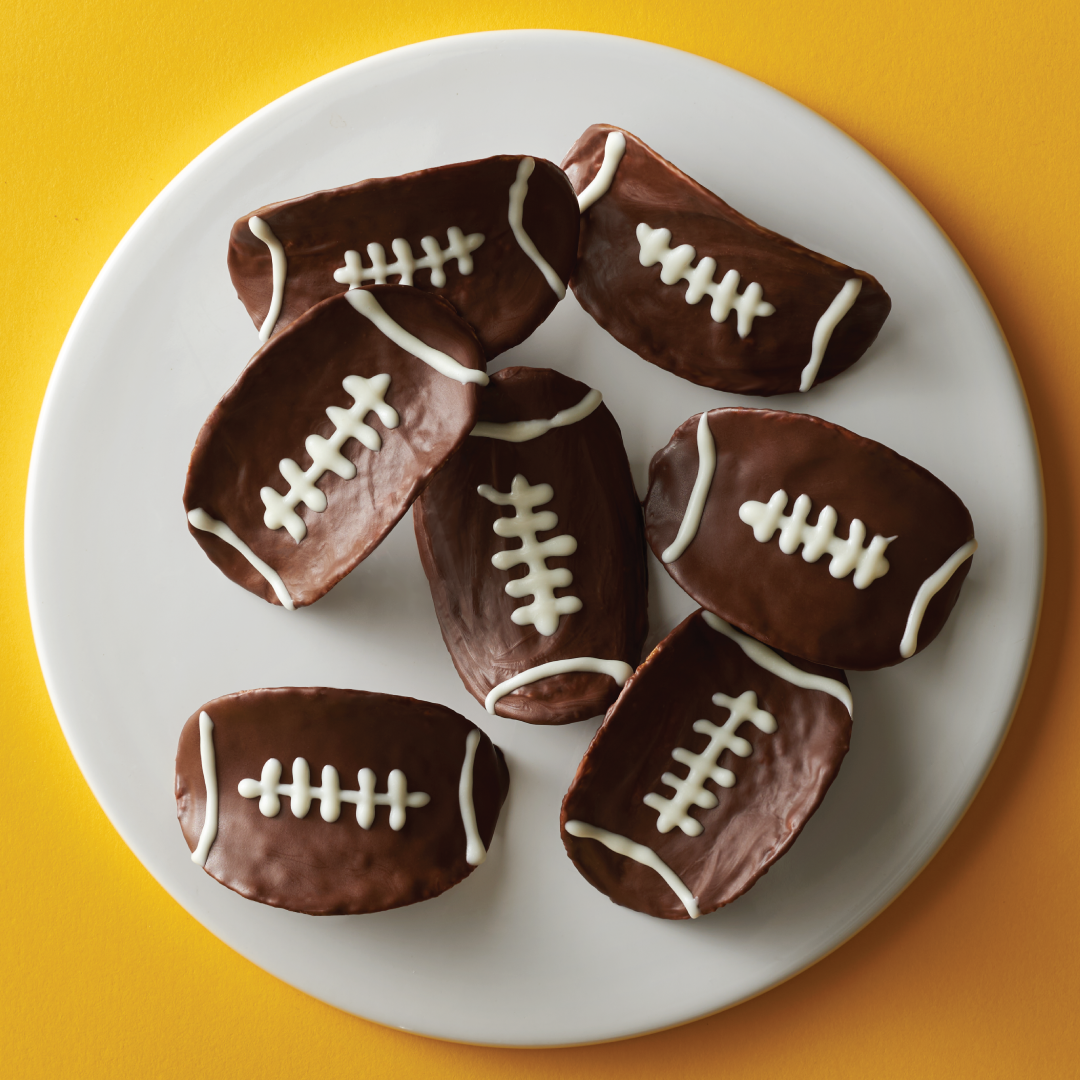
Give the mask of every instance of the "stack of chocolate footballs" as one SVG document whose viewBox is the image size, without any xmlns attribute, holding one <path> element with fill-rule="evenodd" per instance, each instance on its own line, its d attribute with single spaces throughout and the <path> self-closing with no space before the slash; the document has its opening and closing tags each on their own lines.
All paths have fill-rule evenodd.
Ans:
<svg viewBox="0 0 1080 1080">
<path fill-rule="evenodd" d="M 267 601 L 290 609 L 314 603 L 371 553 L 411 505 L 417 542 L 445 643 L 464 685 L 491 713 L 542 726 L 606 715 L 563 802 L 561 829 L 568 855 L 585 878 L 617 903 L 664 919 L 696 918 L 736 899 L 790 846 L 831 785 L 849 745 L 853 702 L 844 671 L 896 665 L 931 643 L 951 612 L 976 547 L 969 511 L 939 479 L 888 448 L 810 415 L 746 408 L 719 408 L 686 420 L 653 459 L 643 508 L 636 495 L 619 427 L 597 391 L 555 370 L 512 366 L 488 377 L 486 362 L 529 337 L 571 287 L 584 310 L 628 349 L 677 376 L 720 390 L 761 396 L 807 390 L 851 366 L 873 342 L 891 307 L 877 280 L 754 224 L 624 130 L 597 124 L 583 134 L 562 163 L 508 155 L 362 183 L 263 207 L 234 224 L 227 259 L 234 284 L 264 343 L 203 425 L 192 456 L 183 499 L 192 536 L 222 573 Z M 195 861 L 226 886 L 256 901 L 315 914 L 374 912 L 437 896 L 482 863 L 510 784 L 503 755 L 476 725 L 441 705 L 360 690 L 281 688 L 230 694 L 199 707 L 181 733 L 176 772 L 177 815 Z M 647 656 L 647 549 L 700 607 Z"/>
</svg>

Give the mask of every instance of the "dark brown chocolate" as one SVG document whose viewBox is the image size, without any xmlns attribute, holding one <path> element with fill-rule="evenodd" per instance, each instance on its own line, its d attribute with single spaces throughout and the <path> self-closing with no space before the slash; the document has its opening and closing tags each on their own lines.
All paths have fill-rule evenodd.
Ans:
<svg viewBox="0 0 1080 1080">
<path fill-rule="evenodd" d="M 806 248 L 756 224 L 676 168 L 631 133 L 622 132 L 626 148 L 608 191 L 583 212 L 576 270 L 571 284 L 582 307 L 620 342 L 650 362 L 698 384 L 735 393 L 769 395 L 798 391 L 811 358 L 815 327 L 851 278 L 862 283 L 854 304 L 835 327 L 811 385 L 830 379 L 856 362 L 874 340 L 890 310 L 891 299 L 873 277 Z M 775 306 L 772 314 L 754 317 L 745 337 L 740 337 L 735 310 L 718 323 L 710 315 L 711 296 L 706 294 L 692 307 L 685 298 L 692 287 L 673 270 L 674 284 L 661 281 L 662 264 L 641 265 L 640 225 L 670 231 L 669 248 L 693 247 L 698 274 L 706 259 L 714 260 L 713 272 L 704 274 L 701 284 L 718 283 L 730 272 L 738 274 L 738 294 L 748 296 L 754 282 L 762 287 L 761 302 Z M 622 131 L 609 125 L 593 125 L 582 135 L 562 163 L 576 191 L 581 194 L 600 170 L 609 133 Z M 696 273 L 685 260 L 680 264 L 689 274 Z"/>
<path fill-rule="evenodd" d="M 260 216 L 283 246 L 287 265 L 282 307 L 274 328 L 275 334 L 316 303 L 345 290 L 349 285 L 335 279 L 335 271 L 346 268 L 346 251 L 355 251 L 366 270 L 374 265 L 368 245 L 381 245 L 386 266 L 397 262 L 396 249 L 407 246 L 415 262 L 423 259 L 428 245 L 444 252 L 452 245 L 447 231 L 457 228 L 463 237 L 481 233 L 484 241 L 470 253 L 473 269 L 467 274 L 451 253 L 440 268 L 446 284 L 436 286 L 431 268 L 415 268 L 408 282 L 397 269 L 386 274 L 382 280 L 435 292 L 447 299 L 476 331 L 489 358 L 525 340 L 553 309 L 560 297 L 518 241 L 510 222 L 511 192 L 524 161 L 535 161 L 534 171 L 527 177 L 522 222 L 523 230 L 564 286 L 569 279 L 575 260 L 579 215 L 576 201 L 563 172 L 550 161 L 513 156 L 500 156 L 359 183 L 265 206 L 235 222 L 230 238 L 228 264 L 237 292 L 257 327 L 261 327 L 272 303 L 272 258 L 269 246 L 253 234 L 248 223 L 252 216 Z"/>
<path fill-rule="evenodd" d="M 444 639 L 458 673 L 471 693 L 483 703 L 495 686 L 524 671 L 555 660 L 589 657 L 637 666 L 647 630 L 647 577 L 640 511 L 618 425 L 602 403 L 584 418 L 521 443 L 472 435 L 416 501 L 414 517 L 418 545 Z M 525 564 L 501 570 L 492 565 L 493 555 L 521 547 L 521 540 L 495 535 L 495 522 L 515 517 L 512 507 L 495 505 L 477 492 L 481 484 L 507 494 L 519 473 L 530 485 L 552 485 L 550 500 L 534 504 L 538 513 L 554 512 L 559 521 L 536 532 L 542 543 L 567 534 L 578 541 L 573 554 L 546 556 L 548 569 L 566 568 L 574 575 L 571 585 L 552 589 L 555 598 L 574 596 L 581 601 L 581 610 L 559 616 L 556 632 L 545 637 L 533 623 L 516 624 L 510 617 L 537 599 L 534 593 L 516 599 L 507 595 L 506 586 L 531 572 Z M 618 686 L 611 674 L 579 672 L 552 675 L 512 691 L 493 705 L 497 714 L 539 724 L 569 723 L 602 713 L 618 694 Z M 549 418 L 586 400 L 591 388 L 553 370 L 518 367 L 497 372 L 481 394 L 479 421 L 498 423 Z"/>
<path fill-rule="evenodd" d="M 700 610 L 682 623 L 659 644 L 624 689 L 590 745 L 564 801 L 561 818 L 563 842 L 576 867 L 590 883 L 618 904 L 661 918 L 682 919 L 710 912 L 739 897 L 790 847 L 823 798 L 848 750 L 852 724 L 843 672 L 808 664 L 773 655 L 785 677 L 756 664 L 736 641 L 708 625 Z M 582 824 L 649 849 L 682 884 L 682 897 L 656 868 L 612 849 Z M 765 710 L 776 727 L 770 733 L 748 717 L 755 710 Z M 694 781 L 694 775 L 725 769 L 732 784 L 724 787 L 711 777 Z M 832 691 L 794 684 L 809 674 Z M 744 757 L 728 747 L 731 734 L 737 734 L 736 750 L 750 750 Z M 737 714 L 735 732 L 716 734 Z"/>
<path fill-rule="evenodd" d="M 401 517 L 425 483 L 467 435 L 476 416 L 476 384 L 443 374 L 394 342 L 352 304 L 356 297 L 337 296 L 314 307 L 269 342 L 253 359 L 205 422 L 193 451 L 184 494 L 185 511 L 201 510 L 226 526 L 281 579 L 287 598 L 237 549 L 221 537 L 189 523 L 190 531 L 212 560 L 228 577 L 270 602 L 301 606 L 313 603 L 365 558 Z M 269 528 L 263 518 L 269 510 L 261 494 L 264 486 L 285 497 L 294 488 L 278 464 L 289 458 L 305 471 L 313 464 L 307 445 L 312 435 L 331 440 L 338 428 L 326 411 L 353 407 L 353 397 L 342 385 L 349 375 L 371 380 L 380 375 L 391 377 L 383 398 L 396 412 L 400 423 L 390 428 L 373 410 L 360 418 L 382 441 L 377 453 L 351 436 L 340 450 L 357 471 L 351 480 L 328 468 L 315 483 L 326 499 L 326 510 L 318 513 L 302 501 L 294 508 L 307 532 L 298 543 L 287 527 Z M 417 290 L 389 284 L 356 291 L 369 295 L 399 326 L 483 380 L 484 356 L 476 337 L 445 300 Z"/>
<path fill-rule="evenodd" d="M 927 646 L 942 629 L 972 563 L 962 550 L 975 539 L 971 517 L 961 500 L 930 472 L 882 445 L 813 416 L 765 410 L 719 409 L 708 412 L 708 428 L 715 446 L 716 464 L 697 535 L 679 558 L 664 565 L 676 582 L 704 607 L 775 648 L 826 666 L 850 669 L 873 669 L 893 665 Z M 755 527 L 741 516 L 765 513 L 742 508 L 749 503 L 768 504 L 778 492 L 787 496 L 785 518 L 796 514 L 796 500 L 808 496 L 807 526 L 819 525 L 828 506 L 838 515 L 832 533 L 843 541 L 850 541 L 853 518 L 865 525 L 865 536 L 855 549 L 867 551 L 883 542 L 887 571 L 858 588 L 859 569 L 834 577 L 833 555 L 827 551 L 808 563 L 806 544 L 788 554 L 781 550 L 783 520 L 766 541 L 755 539 Z M 699 470 L 698 416 L 686 421 L 651 461 L 645 512 L 647 541 L 660 559 L 678 535 Z M 933 595 L 920 622 L 913 616 L 921 588 L 955 557 L 957 563 L 950 577 Z"/>
<path fill-rule="evenodd" d="M 204 712 L 210 719 L 218 798 L 217 831 L 205 861 L 205 872 L 240 895 L 269 905 L 317 915 L 369 913 L 433 898 L 463 879 L 484 859 L 509 785 L 504 756 L 474 724 L 443 706 L 391 695 L 322 688 L 280 688 L 234 693 L 209 702 L 189 718 L 180 737 L 176 762 L 177 815 L 188 847 L 197 854 L 208 810 L 199 718 Z M 277 794 L 277 813 L 265 816 L 258 793 L 245 798 L 238 789 L 243 781 L 264 782 L 264 767 L 272 758 L 280 763 L 280 785 L 295 784 L 299 757 L 307 763 L 311 788 L 327 786 L 326 766 L 334 768 L 343 798 L 335 820 L 332 799 L 315 792 L 306 811 L 296 792 Z M 376 797 L 372 819 L 366 829 L 358 821 L 364 803 L 345 801 L 362 790 L 365 769 Z M 403 791 L 398 810 L 386 800 L 392 770 L 401 770 L 411 803 Z M 461 798 L 462 777 L 471 783 L 471 797 Z M 403 817 L 397 829 L 391 826 L 395 812 Z M 429 796 L 420 806 L 417 792 Z"/>
</svg>

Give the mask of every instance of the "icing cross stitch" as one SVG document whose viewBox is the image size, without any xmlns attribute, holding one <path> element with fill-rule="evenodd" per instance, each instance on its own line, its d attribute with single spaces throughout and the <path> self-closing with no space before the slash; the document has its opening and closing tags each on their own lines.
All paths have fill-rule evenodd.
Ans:
<svg viewBox="0 0 1080 1080">
<path fill-rule="evenodd" d="M 364 267 L 358 250 L 345 251 L 345 266 L 334 271 L 334 280 L 356 289 L 369 280 L 377 284 L 386 284 L 388 277 L 399 276 L 401 285 L 413 285 L 413 276 L 417 270 L 430 269 L 430 282 L 433 287 L 440 288 L 446 285 L 445 262 L 456 259 L 459 273 L 468 276 L 474 271 L 471 253 L 484 244 L 485 236 L 480 233 L 463 234 L 458 226 L 451 226 L 447 231 L 447 247 L 442 249 L 435 237 L 429 235 L 422 238 L 420 242 L 425 255 L 417 259 L 409 241 L 403 238 L 394 238 L 391 245 L 397 261 L 388 265 L 384 247 L 378 243 L 368 243 L 366 250 L 372 267 Z"/>
</svg>

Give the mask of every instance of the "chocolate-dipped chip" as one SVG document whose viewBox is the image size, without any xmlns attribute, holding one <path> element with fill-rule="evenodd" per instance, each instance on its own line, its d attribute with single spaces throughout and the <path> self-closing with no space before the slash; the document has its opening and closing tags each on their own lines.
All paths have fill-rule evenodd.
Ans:
<svg viewBox="0 0 1080 1080">
<path fill-rule="evenodd" d="M 221 883 L 250 900 L 315 915 L 369 913 L 433 898 L 463 879 L 484 860 L 509 784 L 503 755 L 472 722 L 440 705 L 384 694 L 324 688 L 280 688 L 238 692 L 206 703 L 189 718 L 179 739 L 175 783 L 178 819 L 194 861 Z"/>
<path fill-rule="evenodd" d="M 594 737 L 562 805 L 562 839 L 575 866 L 592 885 L 621 905 L 664 919 L 694 918 L 727 904 L 747 890 L 792 844 L 825 795 L 847 751 L 851 732 L 851 698 L 843 672 L 788 659 L 740 633 L 715 616 L 699 610 L 668 635 L 633 676 Z"/>
<path fill-rule="evenodd" d="M 872 276 L 810 250 L 751 221 L 654 152 L 636 136 L 609 125 L 593 125 L 580 137 L 563 163 L 583 207 L 577 266 L 571 284 L 582 307 L 620 342 L 650 362 L 701 385 L 736 393 L 766 395 L 806 390 L 850 367 L 872 343 L 891 308 L 890 298 Z"/>
<path fill-rule="evenodd" d="M 432 291 L 448 299 L 476 331 L 489 358 L 525 340 L 563 297 L 575 260 L 579 220 L 577 204 L 564 173 L 550 161 L 519 156 L 500 156 L 424 170 L 392 178 L 379 178 L 262 207 L 234 223 L 227 262 L 238 294 L 265 341 L 315 304 L 352 286 L 390 282 Z"/>
<path fill-rule="evenodd" d="M 332 298 L 311 309 L 260 350 L 214 409 L 199 434 L 190 463 L 183 500 L 191 532 L 212 561 L 233 580 L 272 603 L 298 608 L 316 601 L 372 551 L 404 513 L 421 488 L 467 435 L 475 420 L 477 385 L 487 384 L 483 351 L 471 330 L 442 298 L 400 286 L 373 286 Z"/>
<path fill-rule="evenodd" d="M 482 393 L 477 428 L 415 503 L 414 520 L 420 553 L 446 646 L 466 688 L 492 712 L 537 724 L 565 724 L 604 712 L 639 660 L 647 628 L 647 578 L 640 511 L 618 425 L 595 390 L 556 371 L 518 367 L 497 372 Z"/>
<path fill-rule="evenodd" d="M 765 410 L 717 409 L 686 421 L 651 461 L 645 513 L 647 542 L 677 583 L 702 605 L 772 647 L 829 667 L 870 670 L 895 664 L 926 647 L 939 633 L 956 601 L 976 546 L 971 516 L 959 498 L 929 471 L 882 445 L 813 416 Z"/>
</svg>

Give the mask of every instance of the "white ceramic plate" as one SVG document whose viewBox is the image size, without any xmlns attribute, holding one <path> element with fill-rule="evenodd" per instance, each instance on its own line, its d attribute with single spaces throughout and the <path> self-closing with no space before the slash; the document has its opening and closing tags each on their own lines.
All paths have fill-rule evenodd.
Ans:
<svg viewBox="0 0 1080 1080">
<path fill-rule="evenodd" d="M 560 32 L 508 32 L 431 41 L 360 62 L 292 92 L 239 125 L 188 166 L 149 207 L 109 259 L 78 314 L 54 371 L 37 430 L 27 504 L 27 577 L 35 636 L 50 693 L 75 758 L 112 822 L 159 883 L 212 932 L 272 974 L 338 1007 L 386 1024 L 444 1038 L 492 1044 L 567 1044 L 616 1038 L 684 1022 L 754 995 L 812 963 L 863 926 L 911 880 L 942 842 L 974 794 L 1006 730 L 1026 670 L 1041 591 L 1043 507 L 1037 453 L 1017 371 L 977 285 L 938 228 L 887 170 L 825 121 L 761 83 L 702 59 L 638 41 Z M 294 614 L 266 604 L 222 577 L 188 535 L 180 499 L 189 452 L 203 420 L 259 343 L 230 283 L 224 257 L 231 222 L 257 205 L 348 182 L 509 151 L 559 160 L 585 127 L 600 120 L 627 127 L 751 218 L 878 276 L 895 303 L 880 339 L 853 369 L 806 395 L 770 400 L 769 405 L 815 413 L 896 448 L 941 476 L 970 506 L 981 546 L 953 617 L 933 647 L 896 669 L 854 676 L 854 743 L 837 781 L 794 849 L 741 900 L 697 922 L 663 922 L 614 906 L 580 877 L 562 851 L 558 806 L 596 723 L 544 730 L 489 716 L 461 687 L 442 644 L 407 517 L 374 555 L 316 606 Z M 232 690 L 277 685 L 330 685 L 412 695 L 444 703 L 477 721 L 507 753 L 513 785 L 487 864 L 437 900 L 375 916 L 311 918 L 244 901 L 192 865 L 174 815 L 173 760 L 181 723 L 203 701 Z M 530 340 L 493 364 L 554 365 L 600 389 L 622 427 L 640 491 L 649 459 L 682 420 L 705 407 L 754 403 L 694 386 L 637 359 L 596 326 L 570 296 Z M 694 607 L 654 561 L 650 646 Z"/>
</svg>

